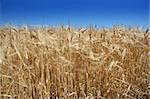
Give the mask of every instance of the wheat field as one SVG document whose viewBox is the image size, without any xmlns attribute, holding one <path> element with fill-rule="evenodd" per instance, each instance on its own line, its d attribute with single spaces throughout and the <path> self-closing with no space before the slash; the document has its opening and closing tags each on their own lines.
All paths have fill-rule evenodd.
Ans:
<svg viewBox="0 0 150 99">
<path fill-rule="evenodd" d="M 21 27 L 19 28 L 11 26 L 4 26 L 0 28 L 0 99 L 149 99 L 150 97 L 150 43 L 150 37 L 149 32 L 138 28 L 121 27 L 105 28 L 98 29 L 93 27 L 85 28 L 77 28 L 69 27 L 67 28 L 62 26 L 58 27 L 36 27 L 32 28 L 28 27 Z"/>
</svg>

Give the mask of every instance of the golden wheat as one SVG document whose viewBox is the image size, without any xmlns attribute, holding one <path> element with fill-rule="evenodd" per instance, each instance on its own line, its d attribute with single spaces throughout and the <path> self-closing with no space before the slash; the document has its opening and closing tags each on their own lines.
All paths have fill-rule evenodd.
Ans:
<svg viewBox="0 0 150 99">
<path fill-rule="evenodd" d="M 1 99 L 5 98 L 28 99 L 75 99 L 79 98 L 94 99 L 123 99 L 148 98 L 150 93 L 150 44 L 149 46 L 150 38 L 149 33 L 139 29 L 135 28 L 114 27 L 111 29 L 102 28 L 104 29 L 96 29 L 92 28 L 82 29 L 64 28 L 63 26 L 59 28 L 48 28 L 44 27 L 40 28 L 30 28 L 26 27 L 22 28 L 17 28 L 10 26 L 6 27 L 1 27 L 0 31 L 0 95 Z"/>
</svg>

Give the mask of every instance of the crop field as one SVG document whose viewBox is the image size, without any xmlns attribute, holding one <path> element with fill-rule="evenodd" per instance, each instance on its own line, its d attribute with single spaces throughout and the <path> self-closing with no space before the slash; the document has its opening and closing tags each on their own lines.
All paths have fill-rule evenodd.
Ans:
<svg viewBox="0 0 150 99">
<path fill-rule="evenodd" d="M 0 99 L 150 99 L 150 34 L 148 30 L 141 29 L 133 27 L 124 27 L 102 28 L 101 29 L 92 27 L 86 28 L 77 28 L 69 27 L 67 28 L 62 26 L 58 27 L 22 27 L 4 26 L 0 28 Z"/>
</svg>

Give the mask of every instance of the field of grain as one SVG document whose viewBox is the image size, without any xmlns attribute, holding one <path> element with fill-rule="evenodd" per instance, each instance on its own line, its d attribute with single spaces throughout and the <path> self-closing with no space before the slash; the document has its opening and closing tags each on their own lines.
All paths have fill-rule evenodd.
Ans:
<svg viewBox="0 0 150 99">
<path fill-rule="evenodd" d="M 81 28 L 75 29 L 76 28 L 54 27 L 56 28 L 48 27 L 40 27 L 36 28 L 22 27 L 18 28 L 10 26 L 0 27 L 0 95 L 1 99 L 148 99 L 150 94 L 150 37 L 149 32 L 138 28 L 115 27 L 108 29 L 110 28 L 103 28 L 99 29 L 91 27 L 85 29 Z"/>
</svg>

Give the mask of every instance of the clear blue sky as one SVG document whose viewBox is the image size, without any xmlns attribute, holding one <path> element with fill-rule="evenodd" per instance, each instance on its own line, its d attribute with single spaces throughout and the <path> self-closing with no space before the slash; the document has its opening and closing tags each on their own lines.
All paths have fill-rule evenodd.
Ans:
<svg viewBox="0 0 150 99">
<path fill-rule="evenodd" d="M 63 24 L 65 25 L 68 24 L 68 19 L 72 25 L 79 26 L 86 26 L 91 24 L 95 24 L 99 26 L 111 26 L 114 24 L 134 25 L 147 26 L 149 23 L 149 0 L 0 0 L 0 24 L 12 23 L 17 25 L 28 24 L 34 25 L 39 24 L 46 24 L 56 26 L 54 25 Z"/>
</svg>

